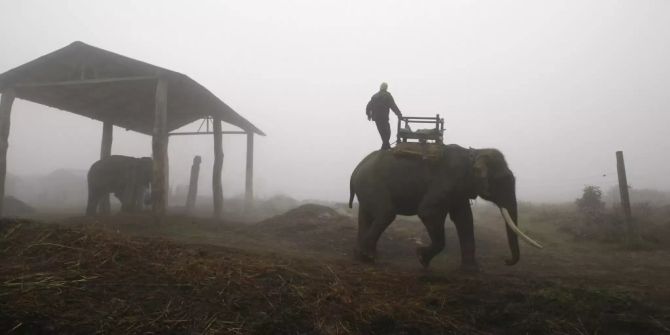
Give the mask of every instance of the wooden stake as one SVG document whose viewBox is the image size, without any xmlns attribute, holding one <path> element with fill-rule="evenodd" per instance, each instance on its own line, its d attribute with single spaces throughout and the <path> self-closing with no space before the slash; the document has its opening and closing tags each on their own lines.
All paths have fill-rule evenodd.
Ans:
<svg viewBox="0 0 670 335">
<path fill-rule="evenodd" d="M 186 213 L 189 214 L 193 213 L 197 196 L 198 184 L 199 175 L 201 160 L 201 156 L 195 156 L 193 160 L 190 177 L 188 193 L 186 203 Z"/>
<path fill-rule="evenodd" d="M 103 159 L 107 157 L 111 156 L 112 145 L 113 141 L 113 124 L 110 122 L 103 122 L 103 128 L 101 146 L 100 159 Z M 110 198 L 109 194 L 104 195 L 100 201 L 99 206 L 100 213 L 106 215 L 110 213 Z"/>
<path fill-rule="evenodd" d="M 629 237 L 634 238 L 635 232 L 632 220 L 632 215 L 629 197 L 628 186 L 625 168 L 623 153 L 622 151 L 616 151 L 617 164 L 617 168 L 619 185 L 621 204 L 623 208 L 626 223 L 628 229 Z"/>
<path fill-rule="evenodd" d="M 10 119 L 12 106 L 15 99 L 15 90 L 11 88 L 3 92 L 0 101 L 0 216 L 2 216 L 5 196 L 5 185 L 7 161 L 7 153 L 9 144 L 8 140 L 10 129 Z"/>
<path fill-rule="evenodd" d="M 245 190 L 245 210 L 249 213 L 253 208 L 253 169 L 254 161 L 253 163 L 254 153 L 254 136 L 253 132 L 247 132 L 247 148 L 246 157 Z"/>
<path fill-rule="evenodd" d="M 157 81 L 155 96 L 155 106 L 154 123 L 152 141 L 153 165 L 152 200 L 152 208 L 154 216 L 159 222 L 163 222 L 165 217 L 168 203 L 168 178 L 169 174 L 168 167 L 168 155 L 167 150 L 168 146 L 167 123 L 167 110 L 168 84 L 166 80 L 162 78 Z"/>
</svg>

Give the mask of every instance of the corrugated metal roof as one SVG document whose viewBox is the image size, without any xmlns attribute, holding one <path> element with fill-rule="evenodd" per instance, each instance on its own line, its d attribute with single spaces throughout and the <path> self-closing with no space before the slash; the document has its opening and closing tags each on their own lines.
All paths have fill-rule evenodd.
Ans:
<svg viewBox="0 0 670 335">
<path fill-rule="evenodd" d="M 167 120 L 168 132 L 200 119 L 209 116 L 220 116 L 223 121 L 239 127 L 243 130 L 261 135 L 265 134 L 204 87 L 186 75 L 159 67 L 79 42 L 74 43 L 4 73 L 0 75 L 0 92 L 13 87 L 18 98 L 34 102 L 102 121 L 107 121 L 124 128 L 151 135 L 154 123 L 155 86 L 158 78 L 164 78 L 168 83 L 168 103 Z"/>
</svg>

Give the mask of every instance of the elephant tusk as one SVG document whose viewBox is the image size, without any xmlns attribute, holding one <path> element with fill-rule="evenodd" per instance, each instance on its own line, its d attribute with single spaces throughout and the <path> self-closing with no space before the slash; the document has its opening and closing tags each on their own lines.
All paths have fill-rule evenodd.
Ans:
<svg viewBox="0 0 670 335">
<path fill-rule="evenodd" d="M 529 237 L 522 232 L 514 223 L 507 209 L 503 207 L 500 208 L 500 209 L 504 219 L 508 227 L 524 240 L 528 243 L 535 247 L 539 249 L 540 249 L 544 248 L 540 244 Z"/>
</svg>

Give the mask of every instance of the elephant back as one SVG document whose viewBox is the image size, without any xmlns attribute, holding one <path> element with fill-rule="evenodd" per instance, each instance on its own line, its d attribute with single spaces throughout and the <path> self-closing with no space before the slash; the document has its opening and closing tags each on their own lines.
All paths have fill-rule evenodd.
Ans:
<svg viewBox="0 0 670 335">
<path fill-rule="evenodd" d="M 113 179 L 116 178 L 128 179 L 127 173 L 135 173 L 140 165 L 145 166 L 143 165 L 151 166 L 151 159 L 149 158 L 147 163 L 141 158 L 119 155 L 112 155 L 101 159 L 92 164 L 87 176 L 90 184 L 91 179 L 98 179 L 104 177 Z"/>
</svg>

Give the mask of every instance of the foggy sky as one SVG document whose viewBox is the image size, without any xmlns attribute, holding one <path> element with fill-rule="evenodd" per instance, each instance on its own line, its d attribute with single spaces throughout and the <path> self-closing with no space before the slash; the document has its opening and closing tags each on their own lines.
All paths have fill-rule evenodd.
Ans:
<svg viewBox="0 0 670 335">
<path fill-rule="evenodd" d="M 633 187 L 670 190 L 670 143 L 667 132 L 670 118 L 670 1 L 313 1 L 52 1 L 4 0 L 0 2 L 0 72 L 4 72 L 77 40 L 185 74 L 195 79 L 268 134 L 256 140 L 256 195 L 265 196 L 284 193 L 301 199 L 348 200 L 348 178 L 354 166 L 368 153 L 381 145 L 374 123 L 368 122 L 363 109 L 382 81 L 388 82 L 390 90 L 404 115 L 431 116 L 438 113 L 446 117 L 446 142 L 468 147 L 494 147 L 502 150 L 517 178 L 519 199 L 537 201 L 565 201 L 578 197 L 584 184 L 600 185 L 604 190 L 616 184 L 615 150 L 624 150 L 629 182 Z M 46 173 L 57 168 L 87 169 L 99 156 L 102 123 L 17 99 L 14 105 L 8 157 L 8 172 L 21 175 Z M 200 190 L 211 193 L 212 138 L 204 136 L 171 138 L 169 153 L 172 186 L 187 183 L 191 160 L 196 153 L 203 156 Z M 229 197 L 243 191 L 245 138 L 224 135 L 224 193 Z M 139 156 L 151 154 L 151 138 L 115 127 L 113 153 Z"/>
</svg>

